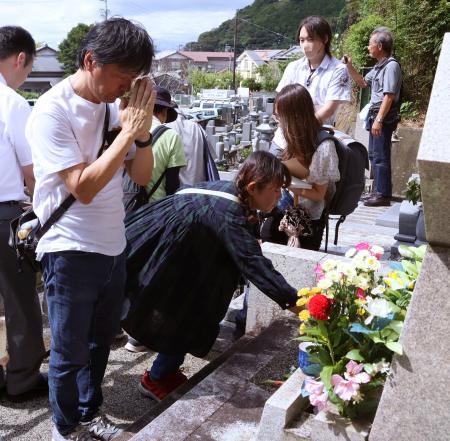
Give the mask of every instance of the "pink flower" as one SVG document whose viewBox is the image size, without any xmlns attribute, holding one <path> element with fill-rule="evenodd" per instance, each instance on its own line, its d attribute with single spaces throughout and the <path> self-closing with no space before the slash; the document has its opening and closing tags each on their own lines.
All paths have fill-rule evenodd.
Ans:
<svg viewBox="0 0 450 441">
<path fill-rule="evenodd" d="M 350 401 L 352 397 L 354 397 L 358 394 L 360 387 L 359 383 L 354 380 L 346 380 L 339 375 L 335 374 L 331 378 L 331 382 L 334 387 L 334 393 L 340 398 L 344 401 Z"/>
<path fill-rule="evenodd" d="M 366 250 L 370 250 L 370 244 L 366 242 L 360 242 L 362 243 L 358 243 L 355 247 L 357 251 Z"/>
<path fill-rule="evenodd" d="M 358 288 L 356 292 L 356 296 L 360 299 L 365 299 L 366 297 L 366 295 L 364 290 L 360 288 Z"/>
<path fill-rule="evenodd" d="M 347 363 L 346 368 L 347 370 L 344 375 L 346 379 L 351 380 L 355 380 L 359 384 L 363 383 L 367 383 L 369 382 L 371 378 L 366 372 L 362 372 L 363 368 L 364 367 L 362 363 L 359 364 L 354 361 L 355 360 L 351 360 Z"/>
<path fill-rule="evenodd" d="M 323 274 L 323 270 L 321 264 L 319 264 L 321 263 L 317 264 L 314 270 L 315 273 L 318 274 Z"/>
<path fill-rule="evenodd" d="M 331 382 L 334 387 L 334 393 L 344 401 L 348 401 L 357 396 L 360 388 L 360 384 L 369 382 L 371 378 L 366 372 L 361 372 L 363 369 L 363 364 L 359 364 L 352 360 L 350 360 L 346 366 L 346 371 L 344 374 L 345 379 L 341 376 L 336 374 L 332 375 Z"/>
<path fill-rule="evenodd" d="M 314 380 L 310 378 L 306 378 L 305 383 L 304 390 L 310 394 L 309 396 L 310 402 L 313 406 L 318 407 L 316 408 L 320 411 L 327 409 L 328 399 L 328 394 L 323 383 L 319 381 Z"/>
</svg>

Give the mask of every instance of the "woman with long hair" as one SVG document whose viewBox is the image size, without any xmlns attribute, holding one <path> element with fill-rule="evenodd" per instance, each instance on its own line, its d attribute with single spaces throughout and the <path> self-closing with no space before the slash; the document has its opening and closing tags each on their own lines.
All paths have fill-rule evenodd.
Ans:
<svg viewBox="0 0 450 441">
<path fill-rule="evenodd" d="M 296 304 L 296 291 L 273 267 L 271 262 L 263 256 L 260 246 L 253 232 L 258 220 L 257 211 L 270 212 L 278 202 L 281 188 L 290 184 L 290 172 L 278 159 L 268 152 L 256 152 L 251 155 L 241 167 L 234 182 L 218 181 L 201 183 L 192 188 L 186 188 L 153 204 L 144 206 L 129 217 L 126 223 L 126 232 L 128 241 L 127 266 L 127 289 L 131 302 L 130 310 L 122 325 L 125 330 L 142 344 L 159 353 L 150 370 L 144 373 L 139 388 L 143 395 L 160 400 L 187 379 L 179 369 L 187 352 L 202 358 L 207 354 L 218 335 L 220 322 L 224 317 L 241 276 L 245 277 L 284 309 L 292 307 Z"/>
<path fill-rule="evenodd" d="M 292 84 L 284 87 L 278 94 L 275 101 L 275 115 L 284 134 L 287 144 L 286 150 L 277 152 L 293 176 L 302 179 L 312 185 L 312 189 L 293 189 L 292 191 L 299 196 L 300 200 L 299 204 L 306 209 L 311 218 L 312 235 L 300 238 L 301 247 L 314 250 L 319 250 L 325 225 L 325 221 L 323 213 L 326 203 L 333 195 L 335 191 L 335 182 L 339 181 L 340 177 L 338 166 L 339 162 L 334 143 L 331 139 L 326 139 L 320 142 L 320 138 L 324 129 L 316 117 L 312 100 L 310 94 L 307 89 L 299 84 Z"/>
</svg>

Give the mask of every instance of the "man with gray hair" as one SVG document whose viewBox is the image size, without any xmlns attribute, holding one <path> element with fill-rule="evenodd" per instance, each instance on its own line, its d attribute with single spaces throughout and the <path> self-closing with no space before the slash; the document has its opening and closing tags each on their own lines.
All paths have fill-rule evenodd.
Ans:
<svg viewBox="0 0 450 441">
<path fill-rule="evenodd" d="M 364 77 L 355 70 L 350 56 L 345 55 L 343 61 L 347 66 L 348 71 L 353 80 L 361 87 L 371 87 L 371 93 L 370 108 L 366 127 L 369 131 L 369 156 L 375 180 L 376 194 L 364 202 L 365 206 L 389 206 L 392 193 L 391 172 L 391 137 L 400 119 L 400 104 L 402 81 L 402 73 L 401 68 L 397 60 L 391 56 L 393 48 L 393 37 L 388 27 L 379 27 L 372 32 L 368 46 L 369 55 L 377 61 L 372 70 Z"/>
</svg>

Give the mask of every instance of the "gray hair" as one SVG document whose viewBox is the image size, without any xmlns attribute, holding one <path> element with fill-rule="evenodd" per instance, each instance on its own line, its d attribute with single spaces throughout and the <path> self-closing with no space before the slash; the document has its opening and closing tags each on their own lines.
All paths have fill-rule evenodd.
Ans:
<svg viewBox="0 0 450 441">
<path fill-rule="evenodd" d="M 374 36 L 376 43 L 381 43 L 382 47 L 384 51 L 387 55 L 391 55 L 393 47 L 393 37 L 391 32 L 389 28 L 385 27 L 378 27 L 372 32 L 371 37 Z"/>
</svg>

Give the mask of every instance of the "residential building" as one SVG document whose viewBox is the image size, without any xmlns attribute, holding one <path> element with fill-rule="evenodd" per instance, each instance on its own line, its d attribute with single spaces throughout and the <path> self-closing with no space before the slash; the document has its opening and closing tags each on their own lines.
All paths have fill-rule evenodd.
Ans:
<svg viewBox="0 0 450 441">
<path fill-rule="evenodd" d="M 153 72 L 155 73 L 181 71 L 187 71 L 191 66 L 209 72 L 218 72 L 226 70 L 232 70 L 233 64 L 233 52 L 213 52 L 191 51 L 164 51 L 156 54 L 154 63 Z"/>
<path fill-rule="evenodd" d="M 259 82 L 261 78 L 257 71 L 259 67 L 270 62 L 275 62 L 288 59 L 303 54 L 299 46 L 293 46 L 288 49 L 273 49 L 251 50 L 245 50 L 237 59 L 237 63 L 236 72 L 241 75 L 242 79 L 252 78 Z"/>
<path fill-rule="evenodd" d="M 27 79 L 21 87 L 21 90 L 33 92 L 43 93 L 50 89 L 54 85 L 63 79 L 64 73 L 62 66 L 57 59 L 58 51 L 46 45 L 45 45 L 37 49 L 32 71 L 31 72 Z"/>
</svg>

